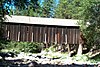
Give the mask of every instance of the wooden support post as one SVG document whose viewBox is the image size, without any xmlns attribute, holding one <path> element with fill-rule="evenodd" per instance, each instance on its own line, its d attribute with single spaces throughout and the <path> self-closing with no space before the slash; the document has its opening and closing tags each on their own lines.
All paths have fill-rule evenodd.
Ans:
<svg viewBox="0 0 100 67">
<path fill-rule="evenodd" d="M 81 43 L 80 42 L 78 49 L 77 55 L 82 55 L 82 51 L 83 47 Z"/>
<path fill-rule="evenodd" d="M 79 45 L 77 55 L 82 55 L 83 45 L 84 42 L 82 36 L 83 36 L 82 32 L 80 32 L 79 43 Z"/>
<path fill-rule="evenodd" d="M 32 33 L 32 37 L 31 42 L 33 42 L 33 31 Z"/>
<path fill-rule="evenodd" d="M 45 32 L 45 39 L 44 44 L 45 42 L 45 47 L 48 48 L 48 44 L 46 38 L 47 40 L 47 34 Z"/>
<path fill-rule="evenodd" d="M 66 43 L 65 44 L 67 45 L 68 51 L 69 56 L 71 56 L 70 52 L 71 52 L 70 48 L 70 44 L 68 44 L 67 39 L 67 33 L 65 36 Z"/>
<path fill-rule="evenodd" d="M 7 40 L 9 40 L 9 38 L 10 32 L 8 30 Z"/>
<path fill-rule="evenodd" d="M 44 43 L 46 44 L 47 43 L 46 40 L 46 32 L 45 35 L 45 39 Z"/>
<path fill-rule="evenodd" d="M 18 41 L 20 41 L 20 30 L 18 33 Z"/>
<path fill-rule="evenodd" d="M 71 56 L 71 52 L 70 54 L 71 51 L 70 48 L 70 44 L 67 44 L 68 52 L 69 56 Z"/>
<path fill-rule="evenodd" d="M 57 34 L 55 34 L 55 44 L 57 44 Z"/>
</svg>

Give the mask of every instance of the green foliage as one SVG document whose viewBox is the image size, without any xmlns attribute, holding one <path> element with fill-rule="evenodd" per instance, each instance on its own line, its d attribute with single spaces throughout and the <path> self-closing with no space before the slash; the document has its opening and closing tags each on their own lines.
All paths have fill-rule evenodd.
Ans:
<svg viewBox="0 0 100 67">
<path fill-rule="evenodd" d="M 1 24 L 4 20 L 3 21 L 4 16 L 4 12 L 3 5 L 3 0 L 1 0 L 0 3 L 0 27 L 1 29 Z"/>
<path fill-rule="evenodd" d="M 98 63 L 100 60 L 100 55 L 98 55 L 93 58 L 89 58 L 89 56 L 84 54 L 82 55 L 76 55 L 72 57 L 72 60 L 76 61 L 81 62 L 94 63 Z"/>
<path fill-rule="evenodd" d="M 9 0 L 5 0 L 5 3 L 8 3 L 8 1 L 10 6 L 13 2 L 14 1 L 14 5 L 15 9 L 11 10 L 13 9 L 9 8 L 10 10 L 9 14 L 13 15 L 11 14 L 16 15 L 29 16 L 39 16 L 40 14 L 40 4 L 38 0 Z"/>
<path fill-rule="evenodd" d="M 77 55 L 73 57 L 72 60 L 81 61 L 85 62 L 89 60 L 89 57 L 86 55 Z"/>
<path fill-rule="evenodd" d="M 4 32 L 2 24 L 4 22 L 5 18 L 6 9 L 3 8 L 3 6 L 4 0 L 1 0 L 0 3 L 0 50 L 4 48 L 5 47 L 4 43 L 6 43 L 2 40 L 4 40 L 3 34 Z"/>
<path fill-rule="evenodd" d="M 56 5 L 55 2 L 55 0 L 44 0 L 42 4 L 42 9 L 41 7 L 42 11 L 42 15 L 40 16 L 45 17 L 49 17 L 47 18 L 53 17 L 54 10 Z"/>
<path fill-rule="evenodd" d="M 20 52 L 25 52 L 36 53 L 41 52 L 43 44 L 39 43 L 30 42 L 32 43 L 28 42 L 11 42 L 13 41 L 9 42 L 6 46 L 6 49 Z"/>
<path fill-rule="evenodd" d="M 13 11 L 10 7 L 9 10 L 10 8 L 10 13 L 8 14 L 18 15 L 27 16 L 40 17 L 53 17 L 54 13 L 54 10 L 56 5 L 55 2 L 56 4 L 55 0 L 44 0 L 42 3 L 42 4 L 38 1 L 40 0 L 5 0 L 5 3 L 8 3 L 8 1 L 10 6 L 13 2 L 14 1 L 14 4 L 15 8 Z"/>
<path fill-rule="evenodd" d="M 91 64 L 92 63 L 96 63 L 100 62 L 100 55 L 98 55 L 90 59 Z"/>
<path fill-rule="evenodd" d="M 58 4 L 56 9 L 55 7 L 55 11 L 54 14 L 55 12 L 54 17 L 57 18 L 61 18 L 66 19 L 71 18 L 70 11 L 68 8 L 70 2 L 68 1 L 70 0 L 59 0 L 59 4 Z"/>
<path fill-rule="evenodd" d="M 83 16 L 81 17 L 83 21 L 84 22 L 80 22 L 81 26 L 81 30 L 82 30 L 84 34 L 87 39 L 87 44 L 89 44 L 91 49 L 95 44 L 98 48 L 100 44 L 100 17 L 99 12 L 100 14 L 100 7 L 99 9 L 100 5 L 100 1 L 99 0 L 93 1 L 95 0 L 86 0 L 84 5 L 81 7 L 85 9 L 84 10 L 81 14 Z"/>
<path fill-rule="evenodd" d="M 53 46 L 55 45 L 51 46 L 50 47 L 45 49 L 44 51 L 48 52 L 52 51 L 50 52 L 55 52 L 56 50 L 57 49 Z"/>
<path fill-rule="evenodd" d="M 82 1 L 78 0 L 60 0 L 60 1 L 56 10 L 55 11 L 55 17 L 58 18 L 63 18 L 67 19 L 68 18 L 72 18 L 82 20 L 78 22 L 80 26 L 81 31 L 82 31 L 84 36 L 87 40 L 87 42 L 86 42 L 89 46 L 86 47 L 92 48 L 95 44 L 98 49 L 100 48 L 99 45 L 100 47 L 100 13 L 99 15 L 100 11 L 100 7 L 99 9 L 100 5 L 100 0 L 80 0 Z"/>
</svg>

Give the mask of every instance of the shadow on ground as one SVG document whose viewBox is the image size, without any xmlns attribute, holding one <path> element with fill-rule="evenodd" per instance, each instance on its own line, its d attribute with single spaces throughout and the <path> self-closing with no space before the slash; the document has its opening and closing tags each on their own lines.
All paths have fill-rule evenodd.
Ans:
<svg viewBox="0 0 100 67">
<path fill-rule="evenodd" d="M 24 61 L 19 59 L 17 60 L 2 60 L 1 58 L 0 63 L 0 67 L 98 67 L 98 65 L 89 65 L 85 64 L 81 65 L 75 64 L 68 65 L 64 65 L 52 64 L 39 64 L 33 61 L 29 62 L 24 62 L 26 61 L 22 62 Z"/>
</svg>

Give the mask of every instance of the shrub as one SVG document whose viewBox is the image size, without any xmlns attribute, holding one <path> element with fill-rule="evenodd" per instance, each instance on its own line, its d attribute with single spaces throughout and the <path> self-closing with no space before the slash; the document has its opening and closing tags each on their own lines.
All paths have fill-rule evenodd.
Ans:
<svg viewBox="0 0 100 67">
<path fill-rule="evenodd" d="M 9 42 L 6 46 L 6 49 L 16 51 L 23 52 L 27 52 L 36 53 L 41 52 L 42 48 L 43 43 L 42 45 L 42 43 L 30 42 L 18 42 L 13 41 Z"/>
</svg>

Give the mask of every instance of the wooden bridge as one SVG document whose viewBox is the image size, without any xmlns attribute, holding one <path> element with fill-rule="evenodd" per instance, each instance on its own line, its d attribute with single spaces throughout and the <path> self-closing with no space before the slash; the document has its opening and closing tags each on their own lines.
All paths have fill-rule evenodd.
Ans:
<svg viewBox="0 0 100 67">
<path fill-rule="evenodd" d="M 32 42 L 47 43 L 63 44 L 79 44 L 79 36 L 80 32 L 79 25 L 77 25 L 77 21 L 79 20 L 66 19 L 62 19 L 46 18 L 33 17 L 21 16 L 10 16 L 12 17 L 6 16 L 7 18 L 5 22 L 4 21 L 3 26 L 5 33 L 4 35 L 7 39 L 15 41 L 21 41 Z"/>
</svg>

